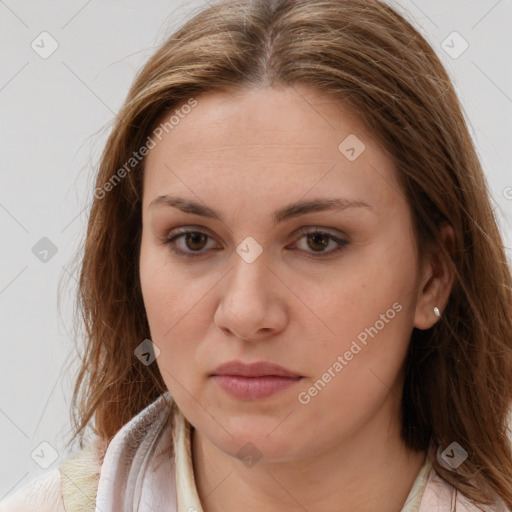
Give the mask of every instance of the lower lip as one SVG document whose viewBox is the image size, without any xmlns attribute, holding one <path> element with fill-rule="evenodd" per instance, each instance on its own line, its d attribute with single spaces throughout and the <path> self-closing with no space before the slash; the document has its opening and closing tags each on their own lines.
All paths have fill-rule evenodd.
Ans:
<svg viewBox="0 0 512 512">
<path fill-rule="evenodd" d="M 255 400 L 265 398 L 273 395 L 296 384 L 302 377 L 294 377 L 296 378 L 277 376 L 249 377 L 230 375 L 214 375 L 212 377 L 219 385 L 224 390 L 236 398 L 244 400 Z"/>
</svg>

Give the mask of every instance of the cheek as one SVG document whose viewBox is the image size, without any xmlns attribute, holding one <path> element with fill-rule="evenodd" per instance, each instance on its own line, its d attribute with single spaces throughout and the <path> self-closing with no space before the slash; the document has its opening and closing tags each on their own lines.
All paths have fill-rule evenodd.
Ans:
<svg viewBox="0 0 512 512">
<path fill-rule="evenodd" d="M 316 341 L 309 349 L 310 360 L 314 361 L 315 377 L 320 380 L 319 387 L 329 387 L 331 391 L 324 394 L 324 399 L 335 402 L 340 394 L 344 397 L 344 402 L 349 408 L 364 397 L 376 396 L 387 391 L 393 385 L 407 352 L 413 327 L 414 311 L 415 254 L 412 247 L 402 239 L 400 244 L 390 236 L 390 243 L 381 244 L 366 248 L 364 257 L 360 257 L 353 265 L 347 266 L 351 271 L 341 272 L 330 280 L 327 297 L 313 295 L 321 322 L 317 322 L 319 333 Z"/>
<path fill-rule="evenodd" d="M 330 432 L 342 432 L 346 435 L 358 430 L 382 407 L 386 400 L 395 398 L 399 401 L 400 392 L 397 388 L 399 373 L 408 349 L 412 320 L 403 306 L 397 301 L 391 303 L 386 300 L 382 300 L 369 310 L 364 308 L 355 315 L 340 313 L 336 321 L 335 328 L 336 336 L 331 335 L 329 339 L 325 339 L 321 349 L 312 344 L 305 355 L 312 365 L 311 376 L 298 391 L 303 394 L 296 397 L 299 403 L 298 410 L 303 412 L 304 418 L 323 417 L 324 427 Z"/>
<path fill-rule="evenodd" d="M 356 264 L 344 266 L 339 272 L 333 274 L 324 288 L 318 288 L 305 295 L 317 315 L 317 320 L 320 345 L 327 349 L 339 340 L 338 350 L 349 350 L 351 340 L 359 337 L 363 343 L 368 336 L 368 332 L 376 323 L 380 338 L 396 338 L 405 325 L 412 324 L 411 312 L 413 304 L 415 275 L 413 267 L 407 261 L 399 262 L 384 250 L 380 251 L 370 250 L 368 258 L 361 258 Z"/>
<path fill-rule="evenodd" d="M 140 261 L 140 277 L 143 299 L 152 335 L 161 339 L 171 332 L 173 325 L 193 306 L 189 304 L 193 299 L 191 292 L 193 286 L 187 281 L 184 273 L 177 270 L 171 266 L 169 251 L 166 246 L 157 245 L 143 238 L 141 246 Z"/>
<path fill-rule="evenodd" d="M 189 370 L 197 366 L 196 358 L 198 341 L 204 338 L 204 323 L 201 318 L 205 319 L 207 302 L 201 299 L 213 285 L 195 282 L 190 277 L 186 270 L 180 270 L 172 267 L 165 247 L 146 245 L 143 240 L 140 258 L 140 276 L 142 293 L 152 341 L 158 348 L 160 353 L 156 361 L 165 383 L 172 394 L 181 395 L 183 387 L 193 393 L 197 392 L 194 388 L 194 373 Z"/>
</svg>

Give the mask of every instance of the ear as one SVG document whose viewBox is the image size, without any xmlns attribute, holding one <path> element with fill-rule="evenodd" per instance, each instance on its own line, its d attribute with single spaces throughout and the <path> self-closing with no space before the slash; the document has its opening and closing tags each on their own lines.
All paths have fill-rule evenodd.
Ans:
<svg viewBox="0 0 512 512">
<path fill-rule="evenodd" d="M 452 286 L 454 277 L 446 257 L 441 252 L 439 248 L 433 250 L 425 260 L 418 285 L 416 307 L 414 322 L 414 327 L 422 330 L 431 328 L 439 319 L 434 312 L 434 307 L 437 306 L 441 315 L 445 308 L 448 301 Z M 443 223 L 440 227 L 441 238 L 449 254 L 453 254 L 455 245 L 455 238 L 453 229 L 451 225 L 447 223 Z"/>
</svg>

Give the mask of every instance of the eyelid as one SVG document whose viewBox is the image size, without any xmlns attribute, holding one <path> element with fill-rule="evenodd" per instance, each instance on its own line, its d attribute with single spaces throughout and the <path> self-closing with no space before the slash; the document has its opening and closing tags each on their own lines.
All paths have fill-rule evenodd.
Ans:
<svg viewBox="0 0 512 512">
<path fill-rule="evenodd" d="M 334 228 L 326 228 L 315 225 L 306 225 L 294 230 L 290 236 L 296 236 L 299 234 L 308 234 L 312 232 L 316 232 L 330 235 L 334 238 L 340 236 L 348 239 L 348 235 L 341 231 Z M 183 233 L 197 232 L 206 234 L 212 238 L 216 238 L 207 227 L 199 225 L 187 225 L 174 228 L 161 238 L 164 242 L 175 235 Z M 335 235 L 330 231 L 335 230 Z"/>
<path fill-rule="evenodd" d="M 333 238 L 338 237 L 342 237 L 349 238 L 346 234 L 336 229 L 336 234 L 334 234 L 330 231 L 335 229 L 333 228 L 327 228 L 319 227 L 315 225 L 306 225 L 308 226 L 303 226 L 299 228 L 293 232 L 293 236 L 300 234 L 306 234 L 315 233 L 326 234 L 332 236 Z"/>
</svg>

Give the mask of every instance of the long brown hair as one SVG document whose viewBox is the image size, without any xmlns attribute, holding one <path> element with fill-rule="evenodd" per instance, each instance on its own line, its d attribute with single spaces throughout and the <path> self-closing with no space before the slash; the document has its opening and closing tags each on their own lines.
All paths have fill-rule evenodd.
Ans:
<svg viewBox="0 0 512 512">
<path fill-rule="evenodd" d="M 392 158 L 412 212 L 420 258 L 432 246 L 449 260 L 455 277 L 449 301 L 441 319 L 430 330 L 413 329 L 406 365 L 402 405 L 402 436 L 413 450 L 443 449 L 455 441 L 468 452 L 463 471 L 449 471 L 434 458 L 434 467 L 441 476 L 477 503 L 489 503 L 496 494 L 512 507 L 512 459 L 507 420 L 512 398 L 511 334 L 512 330 L 512 280 L 502 241 L 492 209 L 487 184 L 452 83 L 435 52 L 409 21 L 389 6 L 376 0 L 329 0 L 257 1 L 223 0 L 200 11 L 162 45 L 139 72 L 116 119 L 101 158 L 81 261 L 77 308 L 80 323 L 85 329 L 85 345 L 73 395 L 73 439 L 80 435 L 80 447 L 87 425 L 107 444 L 119 429 L 167 389 L 156 364 L 144 365 L 133 352 L 150 334 L 140 287 L 138 262 L 141 236 L 142 179 L 144 160 L 131 161 L 132 155 L 144 146 L 161 116 L 197 98 L 203 91 L 231 91 L 258 86 L 310 85 L 352 107 Z M 439 225 L 447 221 L 455 231 L 455 249 L 449 253 L 439 237 Z"/>
</svg>

